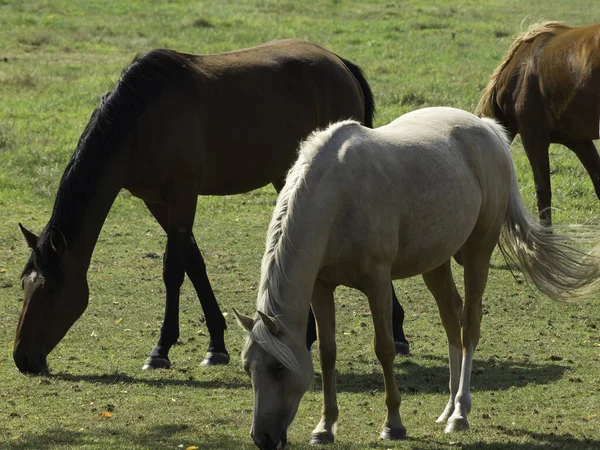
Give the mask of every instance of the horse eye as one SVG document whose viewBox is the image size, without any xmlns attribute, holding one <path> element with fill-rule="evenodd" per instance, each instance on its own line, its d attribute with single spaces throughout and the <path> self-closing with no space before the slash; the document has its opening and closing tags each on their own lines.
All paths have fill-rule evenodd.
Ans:
<svg viewBox="0 0 600 450">
<path fill-rule="evenodd" d="M 283 376 L 285 367 L 281 363 L 277 363 L 272 369 L 273 374 L 276 379 L 281 380 Z"/>
</svg>

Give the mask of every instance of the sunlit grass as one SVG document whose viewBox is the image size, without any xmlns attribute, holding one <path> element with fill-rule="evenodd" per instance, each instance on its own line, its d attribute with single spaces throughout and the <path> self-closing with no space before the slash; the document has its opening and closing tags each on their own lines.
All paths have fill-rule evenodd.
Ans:
<svg viewBox="0 0 600 450">
<path fill-rule="evenodd" d="M 0 448 L 5 449 L 153 449 L 197 447 L 204 449 L 250 449 L 252 392 L 238 359 L 245 335 L 230 318 L 231 307 L 250 314 L 254 309 L 266 229 L 276 196 L 271 186 L 242 196 L 200 198 L 194 232 L 203 251 L 212 283 L 230 327 L 225 337 L 233 360 L 229 367 L 198 368 L 209 340 L 201 310 L 190 283 L 184 283 L 181 298 L 181 340 L 171 353 L 173 370 L 143 373 L 140 367 L 157 338 L 164 307 L 161 258 L 166 240 L 162 231 L 139 200 L 124 192 L 119 195 L 101 233 L 88 275 L 91 293 L 90 307 L 49 357 L 53 375 L 47 379 L 20 375 L 12 362 L 11 348 L 22 299 L 19 276 L 29 253 L 16 226 L 19 221 L 38 233 L 48 220 L 61 174 L 97 102 L 135 54 L 160 46 L 199 53 L 226 51 L 286 37 L 310 39 L 361 65 L 370 81 L 378 107 L 375 125 L 381 125 L 414 108 L 442 105 L 473 109 L 487 80 L 515 36 L 536 20 L 561 20 L 576 25 L 600 21 L 600 11 L 588 1 L 552 2 L 544 0 L 520 1 L 370 1 L 322 0 L 311 2 L 265 0 L 204 2 L 22 1 L 0 0 L 0 312 Z M 403 392 L 402 412 L 410 440 L 396 444 L 377 441 L 384 412 L 381 372 L 372 349 L 372 327 L 365 298 L 354 290 L 340 289 L 337 296 L 340 423 L 336 449 L 391 448 L 600 449 L 600 300 L 565 305 L 551 302 L 514 279 L 499 255 L 495 255 L 485 298 L 482 341 L 474 362 L 472 431 L 448 437 L 434 421 L 447 401 L 447 369 L 445 339 L 433 301 L 419 278 L 396 282 L 396 289 L 407 312 L 406 331 L 412 344 L 413 356 L 396 360 L 397 377 Z M 598 223 L 599 204 L 591 183 L 576 157 L 564 147 L 552 146 L 551 157 L 555 223 Z M 306 395 L 290 435 L 290 449 L 308 448 L 308 438 L 320 415 L 321 391 L 318 387 Z M 527 159 L 518 138 L 511 148 L 527 207 L 535 212 L 535 191 Z"/>
</svg>

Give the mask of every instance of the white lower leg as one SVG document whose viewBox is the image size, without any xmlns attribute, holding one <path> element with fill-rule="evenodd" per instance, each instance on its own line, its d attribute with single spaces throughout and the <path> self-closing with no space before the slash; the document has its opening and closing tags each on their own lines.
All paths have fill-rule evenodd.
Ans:
<svg viewBox="0 0 600 450">
<path fill-rule="evenodd" d="M 446 406 L 443 412 L 436 421 L 438 423 L 445 423 L 453 413 L 456 395 L 458 391 L 461 372 L 461 348 L 449 344 L 448 346 L 450 379 L 449 383 L 450 397 Z"/>
<path fill-rule="evenodd" d="M 450 432 L 461 431 L 469 429 L 469 424 L 467 416 L 471 409 L 472 400 L 470 392 L 470 380 L 474 350 L 475 349 L 471 346 L 465 350 L 462 360 L 462 365 L 460 379 L 460 383 L 454 403 L 454 410 L 448 421 L 445 432 Z"/>
</svg>

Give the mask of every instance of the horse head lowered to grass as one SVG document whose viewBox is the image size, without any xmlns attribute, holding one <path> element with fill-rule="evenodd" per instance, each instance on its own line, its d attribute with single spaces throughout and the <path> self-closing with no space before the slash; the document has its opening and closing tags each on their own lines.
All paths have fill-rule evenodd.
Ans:
<svg viewBox="0 0 600 450">
<path fill-rule="evenodd" d="M 540 220 L 547 225 L 552 225 L 549 143 L 559 143 L 573 151 L 586 169 L 592 181 L 596 194 L 600 199 L 600 158 L 592 140 L 600 138 L 600 24 L 581 27 L 570 27 L 558 22 L 547 22 L 532 25 L 528 31 L 517 38 L 511 46 L 504 60 L 494 71 L 475 111 L 477 115 L 496 118 L 507 130 L 510 142 L 519 133 L 533 172 Z"/>
<path fill-rule="evenodd" d="M 179 336 L 179 290 L 187 272 L 203 307 L 210 338 L 205 364 L 227 363 L 230 359 L 224 342 L 225 321 L 210 285 L 203 258 L 192 233 L 198 195 L 221 195 L 241 193 L 272 183 L 278 191 L 283 186 L 286 173 L 295 160 L 298 143 L 316 128 L 341 119 L 354 118 L 372 127 L 374 104 L 369 85 L 356 65 L 312 43 L 286 39 L 238 51 L 212 55 L 196 55 L 168 50 L 154 50 L 136 58 L 124 71 L 112 92 L 104 96 L 85 129 L 61 179 L 51 217 L 39 237 L 20 226 L 32 253 L 23 271 L 24 304 L 17 329 L 13 355 L 17 366 L 22 372 L 47 372 L 46 357 L 86 308 L 88 301 L 87 271 L 101 228 L 119 191 L 124 188 L 142 200 L 167 234 L 163 271 L 166 294 L 165 314 L 158 342 L 146 360 L 145 368 L 170 367 L 168 352 Z"/>
<path fill-rule="evenodd" d="M 241 356 L 254 390 L 252 438 L 261 450 L 281 448 L 287 443 L 287 429 L 312 378 L 312 362 L 308 350 L 302 344 L 308 309 L 313 309 L 317 325 L 323 396 L 322 416 L 312 435 L 312 443 L 326 443 L 334 441 L 338 417 L 335 362 L 336 358 L 334 292 L 338 285 L 353 287 L 367 295 L 375 330 L 375 353 L 383 368 L 387 412 L 381 438 L 398 439 L 407 436 L 400 414 L 400 396 L 393 370 L 394 346 L 391 327 L 392 295 L 390 280 L 421 275 L 437 303 L 448 341 L 450 376 L 450 398 L 438 421 L 445 423 L 447 433 L 469 428 L 468 415 L 471 409 L 470 378 L 474 352 L 479 342 L 482 304 L 492 252 L 499 242 L 504 252 L 542 292 L 555 299 L 568 299 L 587 294 L 599 288 L 600 267 L 597 250 L 593 256 L 566 244 L 564 236 L 549 232 L 524 209 L 505 132 L 495 121 L 451 108 L 429 108 L 409 113 L 378 129 L 369 129 L 354 121 L 340 122 L 312 135 L 301 147 L 298 158 L 279 197 L 268 230 L 257 303 L 257 314 L 252 318 L 235 312 L 238 321 L 249 334 Z M 465 291 L 464 305 L 453 280 L 450 259 L 460 249 L 463 258 Z M 566 242 L 578 243 L 577 233 Z"/>
</svg>

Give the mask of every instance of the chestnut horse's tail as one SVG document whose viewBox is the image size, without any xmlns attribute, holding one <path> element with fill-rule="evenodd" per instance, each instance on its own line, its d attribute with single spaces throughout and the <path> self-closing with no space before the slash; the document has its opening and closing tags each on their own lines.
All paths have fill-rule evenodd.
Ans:
<svg viewBox="0 0 600 450">
<path fill-rule="evenodd" d="M 506 154 L 510 161 L 512 173 L 508 204 L 499 246 L 505 258 L 518 266 L 528 280 L 543 293 L 554 300 L 569 301 L 588 296 L 600 288 L 600 246 L 597 245 L 600 240 L 600 232 L 598 228 L 575 225 L 549 228 L 542 225 L 524 206 L 518 185 L 516 171 L 511 157 L 506 133 L 502 126 L 492 119 L 483 119 L 503 142 Z M 580 249 L 592 243 L 596 246 L 589 252 Z M 559 229 L 570 233 L 560 235 Z"/>
<path fill-rule="evenodd" d="M 370 87 L 360 67 L 348 60 L 338 56 L 344 64 L 353 75 L 359 84 L 362 90 L 365 104 L 364 119 L 364 125 L 370 128 L 373 128 L 373 119 L 375 112 L 375 104 L 373 95 Z"/>
</svg>

